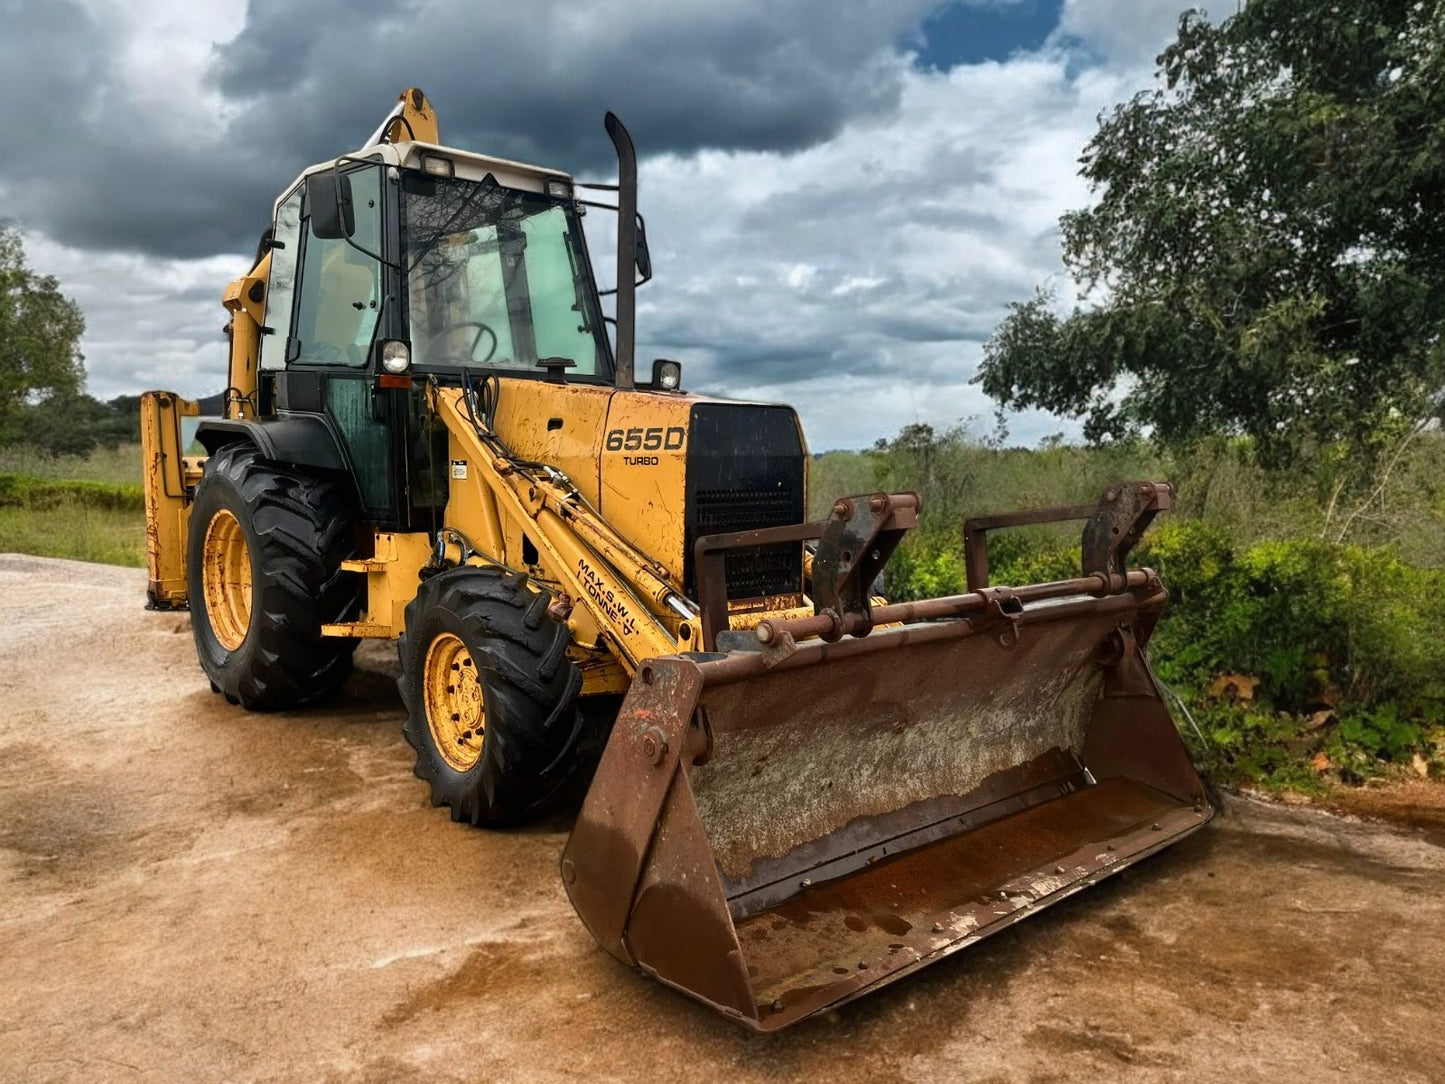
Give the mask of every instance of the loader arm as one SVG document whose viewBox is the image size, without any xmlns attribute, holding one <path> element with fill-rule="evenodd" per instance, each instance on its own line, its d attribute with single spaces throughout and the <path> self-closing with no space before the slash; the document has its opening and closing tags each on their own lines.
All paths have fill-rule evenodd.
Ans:
<svg viewBox="0 0 1445 1084">
<path fill-rule="evenodd" d="M 438 389 L 433 392 L 433 408 L 445 423 L 453 446 L 453 461 L 465 464 L 466 478 L 453 480 L 454 494 L 448 505 L 448 524 L 487 553 L 503 553 L 500 526 L 489 510 L 528 525 L 528 535 L 540 552 L 542 563 L 574 608 L 568 620 L 576 643 L 593 648 L 601 638 L 631 675 L 645 659 L 693 649 L 700 632 L 696 608 L 672 583 L 667 569 L 639 552 L 606 523 L 558 470 L 521 464 L 512 457 L 469 406 L 463 389 Z M 458 486 L 472 486 L 474 499 L 456 499 Z"/>
</svg>

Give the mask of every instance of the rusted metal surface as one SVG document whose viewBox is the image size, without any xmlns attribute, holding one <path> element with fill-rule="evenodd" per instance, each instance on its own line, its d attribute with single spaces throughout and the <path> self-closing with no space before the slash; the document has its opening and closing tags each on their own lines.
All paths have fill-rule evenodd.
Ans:
<svg viewBox="0 0 1445 1084">
<path fill-rule="evenodd" d="M 963 529 L 967 587 L 973 592 L 989 585 L 987 537 L 991 531 L 1029 525 L 1084 520 L 1081 566 L 1085 575 L 1099 577 L 1101 585 L 1094 591 L 1101 594 L 1125 589 L 1126 557 L 1157 514 L 1172 507 L 1173 489 L 1170 483 L 1137 482 L 1114 485 L 1105 490 L 1097 505 L 1058 507 L 992 516 L 972 517 L 964 522 Z"/>
<path fill-rule="evenodd" d="M 753 1029 L 774 1030 L 957 951 L 1198 828 L 1213 813 L 1147 669 L 1134 629 L 1150 627 L 1167 598 L 1153 573 L 1135 570 L 1121 593 L 1097 598 L 1098 577 L 874 609 L 875 622 L 893 614 L 912 623 L 834 642 L 797 642 L 782 659 L 744 651 L 651 660 L 634 684 L 563 857 L 564 881 L 579 914 L 608 951 Z"/>
<path fill-rule="evenodd" d="M 1043 757 L 1051 751 L 1080 748 L 1085 716 L 1099 689 L 1099 672 L 1092 662 L 1098 640 L 1113 626 L 1106 616 L 1084 621 L 1053 621 L 1037 626 L 1012 649 L 978 634 L 913 644 L 904 650 L 874 650 L 813 665 L 779 667 L 719 687 L 707 686 L 703 696 L 716 746 L 712 761 L 692 774 L 700 813 L 724 875 L 744 878 L 758 859 L 780 860 L 846 826 L 850 850 L 887 837 L 858 822 L 945 796 L 959 796 L 961 805 L 947 812 L 963 813 L 987 778 Z M 873 647 L 872 637 L 847 644 Z"/>
<path fill-rule="evenodd" d="M 972 594 L 911 604 L 927 615 L 901 627 L 880 628 L 864 638 L 847 638 L 831 643 L 816 640 L 773 645 L 761 653 L 736 651 L 708 662 L 707 676 L 710 685 L 760 674 L 772 669 L 785 670 L 867 654 L 885 647 L 897 647 L 964 638 L 985 633 L 1000 633 L 999 617 L 985 613 L 987 595 Z M 1132 594 L 1097 600 L 1073 590 L 1062 590 L 1079 583 L 1096 584 L 1095 580 L 1061 581 L 1058 590 L 1032 592 L 1027 589 L 989 589 L 1000 604 L 1010 596 L 1025 607 L 1017 617 L 1021 625 L 1088 614 L 1129 615 L 1138 612 L 1140 624 L 1153 621 L 1150 615 L 1168 599 L 1153 573 L 1131 570 L 1131 582 L 1136 576 L 1139 581 Z M 891 610 L 882 607 L 874 611 L 880 624 Z M 793 626 L 789 621 L 772 623 L 785 633 Z M 1029 603 L 1043 604 L 1030 610 Z M 962 616 L 963 620 L 947 619 Z"/>
<path fill-rule="evenodd" d="M 1085 574 L 1108 576 L 1113 591 L 1127 571 L 1125 562 L 1130 551 L 1156 516 L 1172 507 L 1173 487 L 1169 483 L 1151 482 L 1137 482 L 1113 486 L 1105 491 L 1098 506 L 1085 525 L 1082 541 L 1082 570 Z"/>
<path fill-rule="evenodd" d="M 729 628 L 729 601 L 727 593 L 725 558 L 728 551 L 760 546 L 794 542 L 800 544 L 820 538 L 825 523 L 817 522 L 702 536 L 697 539 L 694 546 L 696 588 L 700 607 L 701 642 L 706 651 L 717 650 L 717 635 Z"/>
<path fill-rule="evenodd" d="M 635 963 L 624 941 L 632 900 L 643 871 L 643 860 L 686 751 L 697 752 L 698 744 L 687 741 L 702 683 L 697 663 L 681 658 L 660 658 L 643 665 L 636 675 L 603 754 L 577 826 L 562 856 L 562 880 L 578 913 L 601 945 L 624 962 Z M 662 740 L 662 757 L 656 756 L 659 735 Z"/>
<path fill-rule="evenodd" d="M 916 526 L 922 499 L 915 493 L 875 493 L 837 499 L 826 521 L 703 536 L 694 545 L 697 591 L 701 610 L 702 642 L 706 651 L 717 650 L 717 634 L 729 628 L 729 600 L 726 593 L 725 558 L 728 551 L 777 543 L 817 541 L 817 548 L 808 565 L 815 616 L 800 627 L 808 631 L 790 630 L 794 636 L 817 636 L 832 642 L 844 635 L 864 635 L 874 625 L 869 589 L 908 530 Z M 772 629 L 766 621 L 760 636 L 766 643 Z"/>
<path fill-rule="evenodd" d="M 824 640 L 834 640 L 843 635 L 842 620 L 852 618 L 854 635 L 865 632 L 871 623 L 870 588 L 907 531 L 916 526 L 922 500 L 914 492 L 888 494 L 882 493 L 842 498 L 836 501 L 820 535 L 812 564 L 811 592 L 818 615 L 834 615 L 838 626 L 819 633 Z"/>
<path fill-rule="evenodd" d="M 742 954 L 752 967 L 759 1030 L 775 1030 L 822 1009 L 836 1005 L 962 949 L 1121 869 L 1200 827 L 1210 815 L 1124 780 L 1111 780 L 870 867 L 852 877 L 812 886 L 781 906 L 744 920 L 736 929 Z"/>
<path fill-rule="evenodd" d="M 1082 595 L 1107 593 L 1108 580 L 1097 575 L 1062 581 L 1011 588 L 985 588 L 962 595 L 873 607 L 870 622 L 856 622 L 850 618 L 839 619 L 833 614 L 824 614 L 801 618 L 769 618 L 757 622 L 758 639 L 766 646 L 782 641 L 784 635 L 792 637 L 794 649 L 796 642 L 819 634 L 822 629 L 840 628 L 845 635 L 865 635 L 874 626 L 930 621 L 963 616 L 995 609 L 995 616 L 999 616 L 1007 599 L 1015 599 L 1021 603 Z M 1131 589 L 1149 585 L 1158 586 L 1157 575 L 1147 570 L 1131 570 L 1125 575 L 1124 586 Z"/>
</svg>

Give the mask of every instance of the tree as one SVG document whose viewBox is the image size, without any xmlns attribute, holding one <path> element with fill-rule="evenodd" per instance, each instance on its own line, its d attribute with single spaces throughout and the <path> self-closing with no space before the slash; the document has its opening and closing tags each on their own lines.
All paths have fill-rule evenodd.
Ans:
<svg viewBox="0 0 1445 1084">
<path fill-rule="evenodd" d="M 1441 413 L 1445 381 L 1445 3 L 1390 0 L 1252 0 L 1217 26 L 1196 10 L 1181 15 L 1177 39 L 1159 58 L 1160 85 L 1111 111 L 1080 158 L 1098 202 L 1061 220 L 1065 264 L 1080 289 L 1078 305 L 1062 316 L 1048 290 L 1014 307 L 986 346 L 978 382 L 1006 407 L 1040 407 L 1085 420 L 1085 434 L 1095 442 L 1147 431 L 1168 444 L 1184 444 L 1207 434 L 1244 434 L 1265 463 L 1289 462 L 1303 450 L 1348 449 L 1348 461 L 1380 463 L 1401 440 Z"/>
<path fill-rule="evenodd" d="M 112 448 L 137 441 L 139 433 L 139 397 L 122 395 L 104 403 L 86 394 L 55 393 L 37 402 L 24 404 L 14 414 L 10 441 L 31 453 L 51 457 L 88 455 L 98 447 Z"/>
<path fill-rule="evenodd" d="M 84 330 L 84 319 L 78 306 L 60 292 L 56 278 L 33 273 L 26 264 L 21 235 L 17 230 L 0 225 L 0 444 L 14 439 L 26 405 L 55 397 L 64 399 L 78 395 L 84 379 L 83 360 L 78 343 Z"/>
</svg>

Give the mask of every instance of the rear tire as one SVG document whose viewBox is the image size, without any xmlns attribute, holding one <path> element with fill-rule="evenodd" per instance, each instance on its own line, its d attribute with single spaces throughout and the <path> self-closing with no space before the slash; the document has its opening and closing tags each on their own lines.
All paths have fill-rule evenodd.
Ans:
<svg viewBox="0 0 1445 1084">
<path fill-rule="evenodd" d="M 229 444 L 208 459 L 190 515 L 187 569 L 192 625 L 199 659 L 214 691 L 251 710 L 287 709 L 333 696 L 350 673 L 356 640 L 321 636 L 321 624 L 353 620 L 362 599 L 359 577 L 340 570 L 341 561 L 355 553 L 355 511 L 345 481 L 321 478 L 264 460 L 249 444 Z"/>
<path fill-rule="evenodd" d="M 526 576 L 495 567 L 466 566 L 445 571 L 424 581 L 406 612 L 405 629 L 398 646 L 402 673 L 398 686 L 409 715 L 402 731 L 417 754 L 415 774 L 430 785 L 432 804 L 450 806 L 452 819 L 480 826 L 500 826 L 530 820 L 559 802 L 580 765 L 586 731 L 576 705 L 582 681 L 580 670 L 565 656 L 571 637 L 566 625 L 546 613 L 550 595 L 528 589 Z"/>
</svg>

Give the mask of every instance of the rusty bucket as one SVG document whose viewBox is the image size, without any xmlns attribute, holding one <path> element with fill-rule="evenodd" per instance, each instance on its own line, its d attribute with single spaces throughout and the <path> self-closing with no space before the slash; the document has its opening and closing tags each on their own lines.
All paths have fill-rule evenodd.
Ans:
<svg viewBox="0 0 1445 1084">
<path fill-rule="evenodd" d="M 639 669 L 563 856 L 561 872 L 572 902 L 593 935 L 611 954 L 756 1030 L 774 1030 L 838 1005 L 974 943 L 1195 831 L 1213 812 L 1148 666 L 1143 647 L 1168 597 L 1153 572 L 1134 570 L 1113 577 L 1098 577 L 1011 589 L 983 587 L 966 595 L 874 609 L 870 634 L 829 642 L 804 640 L 762 650 L 700 653 L 651 659 Z"/>
</svg>

